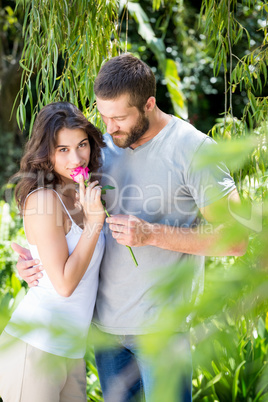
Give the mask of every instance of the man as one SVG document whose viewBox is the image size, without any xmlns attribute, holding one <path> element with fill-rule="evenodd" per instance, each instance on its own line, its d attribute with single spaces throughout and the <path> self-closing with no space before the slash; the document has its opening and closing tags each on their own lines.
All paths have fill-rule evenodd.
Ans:
<svg viewBox="0 0 268 402">
<path fill-rule="evenodd" d="M 229 225 L 233 223 L 228 210 L 228 200 L 239 203 L 235 185 L 226 168 L 221 164 L 197 169 L 194 162 L 210 148 L 215 146 L 213 141 L 189 124 L 160 110 L 156 104 L 156 92 L 155 77 L 147 65 L 129 53 L 110 59 L 103 65 L 96 79 L 94 87 L 98 109 L 107 128 L 105 139 L 107 146 L 103 151 L 102 184 L 112 184 L 116 190 L 106 192 L 106 201 L 111 217 L 106 219 L 110 230 L 106 230 L 106 251 L 102 262 L 99 288 L 95 311 L 95 323 L 99 330 L 109 334 L 114 342 L 113 347 L 96 352 L 96 361 L 105 401 L 118 402 L 129 401 L 144 388 L 146 401 L 152 401 L 153 390 L 157 381 L 153 364 L 139 349 L 139 338 L 147 333 L 156 333 L 162 330 L 158 318 L 160 309 L 151 296 L 151 292 L 159 285 L 157 272 L 175 264 L 178 270 L 184 264 L 190 264 L 194 273 L 191 284 L 186 284 L 182 297 L 189 299 L 202 288 L 204 255 L 243 255 L 247 246 L 244 238 L 228 244 L 224 241 L 227 228 L 223 223 L 227 220 Z M 184 374 L 182 384 L 178 378 L 177 401 L 191 401 L 191 370 L 187 369 Z M 38 278 L 38 268 L 30 268 L 34 261 L 20 261 L 17 266 L 21 276 L 32 286 Z M 176 342 L 181 345 L 186 355 L 190 355 L 186 325 L 179 325 Z M 202 230 L 199 224 L 200 212 L 206 220 L 212 224 L 210 231 Z M 139 266 L 135 267 L 127 248 L 122 245 L 132 246 Z M 24 259 L 30 258 L 24 251 Z M 221 217 L 217 212 L 220 207 Z M 138 375 L 133 376 L 137 369 Z"/>
</svg>

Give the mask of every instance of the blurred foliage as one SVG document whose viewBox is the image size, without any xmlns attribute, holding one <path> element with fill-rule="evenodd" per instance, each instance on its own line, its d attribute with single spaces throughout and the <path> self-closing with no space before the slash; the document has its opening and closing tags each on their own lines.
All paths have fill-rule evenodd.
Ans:
<svg viewBox="0 0 268 402">
<path fill-rule="evenodd" d="M 0 200 L 0 319 L 0 331 L 1 333 L 10 316 L 15 306 L 25 292 L 27 285 L 18 279 L 15 269 L 15 265 L 17 258 L 12 252 L 10 245 L 12 241 L 16 241 L 21 244 L 26 244 L 24 233 L 21 220 L 18 216 L 16 208 L 12 202 L 11 205 Z"/>
<path fill-rule="evenodd" d="M 162 400 L 168 386 L 170 395 L 169 401 L 176 401 L 174 391 L 177 378 L 183 372 L 182 353 L 172 341 L 172 334 L 184 321 L 187 316 L 191 327 L 191 333 L 193 364 L 193 401 L 219 402 L 241 401 L 268 401 L 267 375 L 268 371 L 268 301 L 267 297 L 268 277 L 268 251 L 267 247 L 268 231 L 268 175 L 262 183 L 262 193 L 260 198 L 259 188 L 252 191 L 253 204 L 242 205 L 239 212 L 245 219 L 250 238 L 247 253 L 242 257 L 207 258 L 204 291 L 194 299 L 181 300 L 185 285 L 192 280 L 193 270 L 191 265 L 170 268 L 158 273 L 161 285 L 155 293 L 158 305 L 162 306 L 162 315 L 160 319 L 162 326 L 162 333 L 144 338 L 142 345 L 145 351 L 153 360 L 158 372 L 158 380 L 153 400 L 157 402 Z M 227 236 L 226 242 L 232 242 L 232 236 L 236 239 L 237 234 L 233 229 Z M 251 227 L 251 220 L 254 207 L 254 219 L 255 227 Z M 239 148 L 232 155 L 239 154 Z M 218 152 L 223 157 L 225 152 Z M 241 149 L 244 143 L 240 140 Z"/>
</svg>

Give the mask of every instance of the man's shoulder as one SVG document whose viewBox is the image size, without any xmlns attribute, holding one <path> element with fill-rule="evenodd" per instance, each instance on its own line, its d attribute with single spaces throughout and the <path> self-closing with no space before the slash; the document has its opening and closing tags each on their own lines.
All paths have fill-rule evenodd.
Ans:
<svg viewBox="0 0 268 402">
<path fill-rule="evenodd" d="M 177 136 L 177 138 L 182 140 L 185 141 L 198 141 L 202 142 L 204 139 L 208 137 L 207 135 L 196 128 L 190 123 L 175 116 L 173 116 L 173 124 L 170 129 L 170 132 Z"/>
<path fill-rule="evenodd" d="M 169 145 L 175 152 L 180 151 L 187 157 L 191 154 L 195 153 L 199 148 L 203 144 L 207 142 L 214 142 L 208 135 L 200 131 L 192 125 L 192 124 L 177 117 L 173 116 L 173 123 L 168 131 L 167 135 L 168 141 L 166 141 Z"/>
</svg>

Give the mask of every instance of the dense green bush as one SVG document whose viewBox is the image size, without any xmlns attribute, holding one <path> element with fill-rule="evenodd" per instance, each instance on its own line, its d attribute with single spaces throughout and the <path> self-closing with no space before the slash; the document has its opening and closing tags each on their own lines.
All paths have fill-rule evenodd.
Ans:
<svg viewBox="0 0 268 402">
<path fill-rule="evenodd" d="M 22 226 L 22 222 L 14 206 L 4 202 L 5 201 L 0 201 L 0 279 L 0 330 L 1 332 L 16 304 L 25 293 L 26 285 L 21 282 L 16 273 L 15 266 L 17 259 L 11 248 L 11 241 L 16 241 L 23 245 L 25 242 L 24 232 Z"/>
</svg>

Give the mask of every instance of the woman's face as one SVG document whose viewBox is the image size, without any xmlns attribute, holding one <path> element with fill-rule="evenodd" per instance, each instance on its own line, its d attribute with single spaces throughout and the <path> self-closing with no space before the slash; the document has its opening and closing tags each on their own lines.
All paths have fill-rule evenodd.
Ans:
<svg viewBox="0 0 268 402">
<path fill-rule="evenodd" d="M 71 175 L 74 169 L 78 167 L 84 167 L 88 166 L 90 159 L 90 147 L 87 134 L 84 130 L 79 128 L 75 129 L 62 128 L 58 133 L 57 138 L 57 142 L 52 160 L 54 171 L 59 174 L 64 182 L 72 181 Z"/>
</svg>

